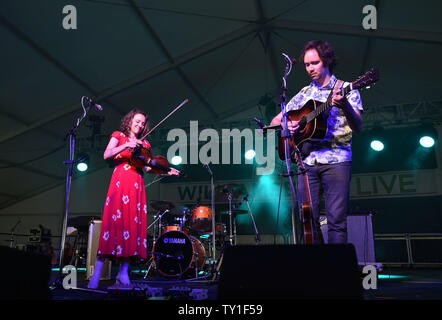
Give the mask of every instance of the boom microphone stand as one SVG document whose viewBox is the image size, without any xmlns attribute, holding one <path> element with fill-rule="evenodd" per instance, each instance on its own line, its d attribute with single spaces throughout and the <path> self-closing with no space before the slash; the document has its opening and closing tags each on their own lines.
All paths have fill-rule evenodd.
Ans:
<svg viewBox="0 0 442 320">
<path fill-rule="evenodd" d="M 61 241 L 60 245 L 59 260 L 59 278 L 55 280 L 55 284 L 58 286 L 62 285 L 63 272 L 64 254 L 65 245 L 67 229 L 67 224 L 69 216 L 69 205 L 71 185 L 72 180 L 73 166 L 77 163 L 85 160 L 86 157 L 80 159 L 74 160 L 75 142 L 76 131 L 80 123 L 85 117 L 87 113 L 93 105 L 98 111 L 102 110 L 101 106 L 95 104 L 92 100 L 87 97 L 83 96 L 81 100 L 81 105 L 83 109 L 83 115 L 79 118 L 78 118 L 76 123 L 68 132 L 66 136 L 67 138 L 69 135 L 69 140 L 70 154 L 69 159 L 63 163 L 68 165 L 68 168 L 66 180 L 66 189 L 65 210 L 63 220 Z M 84 100 L 88 101 L 87 102 L 87 107 L 84 106 Z"/>
<path fill-rule="evenodd" d="M 252 222 L 254 226 L 256 237 L 255 236 L 255 241 L 257 244 L 261 244 L 261 239 L 255 222 L 253 214 L 251 210 L 250 205 L 248 201 L 248 195 L 247 195 L 242 199 L 245 201 L 246 201 L 250 215 L 251 215 Z"/>
<path fill-rule="evenodd" d="M 295 198 L 296 198 L 294 185 L 293 178 L 294 173 L 292 170 L 291 153 L 289 138 L 291 137 L 291 133 L 288 128 L 287 121 L 288 116 L 286 106 L 286 94 L 287 88 L 286 83 L 286 79 L 290 72 L 291 72 L 292 66 L 295 60 L 290 58 L 289 56 L 283 53 L 282 56 L 286 59 L 287 65 L 286 63 L 285 73 L 283 77 L 283 85 L 280 98 L 280 102 L 282 113 L 282 125 L 281 138 L 283 139 L 285 148 L 285 160 L 287 169 L 287 173 L 286 175 L 289 179 L 289 183 L 291 199 L 291 205 L 292 229 L 293 243 L 297 244 L 299 240 L 298 238 L 297 225 L 297 217 L 295 212 L 296 202 Z"/>
</svg>

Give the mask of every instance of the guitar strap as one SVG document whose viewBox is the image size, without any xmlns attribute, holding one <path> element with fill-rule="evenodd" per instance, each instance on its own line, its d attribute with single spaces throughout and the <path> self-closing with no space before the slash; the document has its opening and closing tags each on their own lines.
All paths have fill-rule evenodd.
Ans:
<svg viewBox="0 0 442 320">
<path fill-rule="evenodd" d="M 306 141 L 300 145 L 300 149 L 301 155 L 303 160 L 309 155 L 314 148 L 315 144 L 312 143 L 308 141 Z M 330 93 L 326 101 L 330 102 L 331 103 L 333 92 L 340 90 L 342 90 L 344 83 L 345 82 L 341 80 L 337 80 L 334 85 L 330 92 Z M 326 117 L 328 117 L 330 110 L 328 110 L 326 114 L 323 115 Z"/>
</svg>

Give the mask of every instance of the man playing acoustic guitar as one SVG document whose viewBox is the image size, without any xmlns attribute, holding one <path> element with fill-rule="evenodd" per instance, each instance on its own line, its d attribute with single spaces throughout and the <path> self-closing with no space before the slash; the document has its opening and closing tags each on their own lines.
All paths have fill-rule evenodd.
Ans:
<svg viewBox="0 0 442 320">
<path fill-rule="evenodd" d="M 301 109 L 307 101 L 314 100 L 323 103 L 331 99 L 331 107 L 327 114 L 325 138 L 310 145 L 309 151 L 303 153 L 303 161 L 306 169 L 311 197 L 313 224 L 313 235 L 314 243 L 322 243 L 319 219 L 319 209 L 321 193 L 324 193 L 328 232 L 328 243 L 347 243 L 347 218 L 350 188 L 352 152 L 351 147 L 352 133 L 362 131 L 362 119 L 361 114 L 363 110 L 360 95 L 357 90 L 350 91 L 347 96 L 343 96 L 338 86 L 344 87 L 349 84 L 338 80 L 332 73 L 333 68 L 336 64 L 336 58 L 332 47 L 326 41 L 310 41 L 304 46 L 299 59 L 303 62 L 306 70 L 312 81 L 309 86 L 305 87 L 287 103 L 287 111 Z M 305 202 L 306 195 L 303 178 L 299 176 L 297 180 L 297 194 L 299 203 Z M 295 137 L 303 129 L 298 121 L 287 121 L 288 128 Z M 280 113 L 272 120 L 271 125 L 282 124 L 282 113 Z"/>
</svg>

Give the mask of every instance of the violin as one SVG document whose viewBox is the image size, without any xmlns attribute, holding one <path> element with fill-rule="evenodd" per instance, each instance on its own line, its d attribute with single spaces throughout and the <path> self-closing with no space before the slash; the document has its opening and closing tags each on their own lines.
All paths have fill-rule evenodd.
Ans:
<svg viewBox="0 0 442 320">
<path fill-rule="evenodd" d="M 148 166 L 150 161 L 152 157 L 151 150 L 146 147 L 138 145 L 137 147 L 129 149 L 131 153 L 130 164 L 131 165 L 137 168 L 142 168 Z"/>
<path fill-rule="evenodd" d="M 138 168 L 142 168 L 147 166 L 152 169 L 147 172 L 154 174 L 166 174 L 173 169 L 169 167 L 169 163 L 166 157 L 159 155 L 152 155 L 151 149 L 143 146 L 138 146 L 132 149 L 132 154 L 130 160 L 130 164 Z M 187 177 L 187 175 L 177 170 L 180 177 Z"/>
</svg>

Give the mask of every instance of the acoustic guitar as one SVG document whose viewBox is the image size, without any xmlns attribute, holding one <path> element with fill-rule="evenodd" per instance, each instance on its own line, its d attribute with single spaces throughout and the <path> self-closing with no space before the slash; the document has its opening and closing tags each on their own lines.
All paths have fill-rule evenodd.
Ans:
<svg viewBox="0 0 442 320">
<path fill-rule="evenodd" d="M 297 110 L 291 110 L 287 112 L 287 120 L 299 121 L 299 130 L 289 139 L 290 145 L 290 149 L 294 150 L 294 145 L 298 146 L 302 153 L 303 157 L 307 156 L 308 152 L 302 145 L 307 142 L 313 144 L 321 141 L 327 136 L 327 121 L 328 115 L 327 111 L 332 107 L 331 102 L 331 96 L 330 98 L 324 103 L 311 99 L 305 103 L 303 107 Z M 350 91 L 364 88 L 374 83 L 379 80 L 379 71 L 373 68 L 342 89 L 342 95 L 346 96 Z M 278 141 L 278 154 L 280 159 L 285 161 L 285 150 L 284 139 L 279 136 Z M 294 160 L 294 151 L 290 157 Z M 267 129 L 273 128 L 275 126 L 269 126 Z"/>
</svg>

